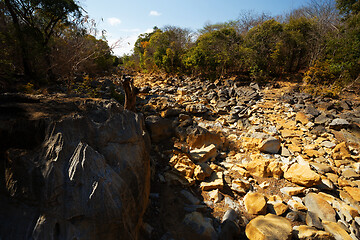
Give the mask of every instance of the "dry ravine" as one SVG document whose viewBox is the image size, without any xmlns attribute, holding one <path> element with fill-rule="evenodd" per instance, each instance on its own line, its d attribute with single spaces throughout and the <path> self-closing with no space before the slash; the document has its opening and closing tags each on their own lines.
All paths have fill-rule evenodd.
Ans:
<svg viewBox="0 0 360 240">
<path fill-rule="evenodd" d="M 224 79 L 213 82 L 190 78 L 141 77 L 134 79 L 140 90 L 137 101 L 137 110 L 145 115 L 145 123 L 152 139 L 151 162 L 151 189 L 149 206 L 145 214 L 141 238 L 166 240 L 175 239 L 354 239 L 360 239 L 360 103 L 356 97 L 337 99 L 316 97 L 300 92 L 295 83 L 279 83 L 262 86 L 237 79 Z"/>
<path fill-rule="evenodd" d="M 96 239 L 184 240 L 191 239 L 227 240 L 244 239 L 360 239 L 360 99 L 348 92 L 338 99 L 311 96 L 299 90 L 299 85 L 289 82 L 277 82 L 261 85 L 238 78 L 221 79 L 213 81 L 187 77 L 164 77 L 160 75 L 137 75 L 133 80 L 139 91 L 135 101 L 126 102 L 134 111 L 124 110 L 123 106 L 110 98 L 121 91 L 121 82 L 109 78 L 93 82 L 94 88 L 100 89 L 103 99 L 87 98 L 73 95 L 59 94 L 40 95 L 0 94 L 0 239 L 35 239 L 39 240 Z"/>
</svg>

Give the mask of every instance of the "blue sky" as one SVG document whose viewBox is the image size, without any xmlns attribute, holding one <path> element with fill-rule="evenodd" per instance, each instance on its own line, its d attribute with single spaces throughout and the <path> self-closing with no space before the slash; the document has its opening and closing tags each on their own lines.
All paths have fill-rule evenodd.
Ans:
<svg viewBox="0 0 360 240">
<path fill-rule="evenodd" d="M 151 31 L 154 26 L 161 28 L 166 25 L 171 25 L 190 29 L 195 31 L 202 28 L 207 23 L 214 23 L 223 22 L 236 19 L 242 11 L 253 11 L 257 13 L 265 12 L 271 15 L 277 15 L 286 13 L 291 10 L 307 4 L 311 0 L 80 0 L 81 6 L 87 11 L 89 16 L 97 22 L 99 30 L 106 30 L 108 40 L 110 45 L 120 39 L 120 46 L 114 50 L 115 54 L 120 56 L 125 53 L 130 53 L 139 34 Z"/>
</svg>

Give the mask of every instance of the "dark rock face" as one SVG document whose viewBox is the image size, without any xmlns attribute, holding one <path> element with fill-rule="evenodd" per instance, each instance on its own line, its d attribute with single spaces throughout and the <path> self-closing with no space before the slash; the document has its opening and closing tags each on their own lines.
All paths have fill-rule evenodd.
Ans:
<svg viewBox="0 0 360 240">
<path fill-rule="evenodd" d="M 136 239 L 142 222 L 142 217 L 146 208 L 150 189 L 150 170 L 147 143 L 147 136 L 144 131 L 144 124 L 141 116 L 128 111 L 124 111 L 120 105 L 109 100 L 73 99 L 55 97 L 49 98 L 39 97 L 35 98 L 23 97 L 23 102 L 9 96 L 0 96 L 7 101 L 1 101 L 0 132 L 1 185 L 0 192 L 0 239 Z"/>
</svg>

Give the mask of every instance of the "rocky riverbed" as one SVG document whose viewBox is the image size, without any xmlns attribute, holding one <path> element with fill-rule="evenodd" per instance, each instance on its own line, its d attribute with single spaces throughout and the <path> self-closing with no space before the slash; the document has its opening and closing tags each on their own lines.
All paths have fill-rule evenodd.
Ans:
<svg viewBox="0 0 360 240">
<path fill-rule="evenodd" d="M 150 202 L 145 218 L 142 234 L 143 239 L 340 239 L 360 239 L 360 101 L 354 96 L 344 95 L 342 99 L 336 99 L 316 97 L 300 92 L 297 84 L 288 82 L 272 84 L 262 86 L 239 79 L 224 79 L 213 82 L 189 78 L 168 78 L 139 76 L 134 80 L 140 91 L 137 101 L 137 110 L 145 115 L 145 123 L 152 140 L 151 163 L 152 168 Z"/>
<path fill-rule="evenodd" d="M 0 239 L 7 239 L 198 239 L 360 239 L 360 100 L 349 91 L 338 99 L 317 97 L 301 92 L 298 83 L 280 82 L 259 85 L 240 78 L 222 79 L 213 82 L 194 78 L 139 75 L 133 79 L 140 92 L 136 100 L 136 113 L 126 110 L 111 97 L 124 100 L 118 78 L 108 78 L 91 82 L 90 87 L 105 99 L 87 98 L 79 95 L 53 94 L 44 95 L 4 94 L 0 95 L 0 226 Z"/>
</svg>

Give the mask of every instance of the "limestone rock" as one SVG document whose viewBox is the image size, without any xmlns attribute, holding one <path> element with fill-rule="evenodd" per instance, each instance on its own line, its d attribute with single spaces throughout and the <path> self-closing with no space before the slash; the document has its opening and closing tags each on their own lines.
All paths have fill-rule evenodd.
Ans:
<svg viewBox="0 0 360 240">
<path fill-rule="evenodd" d="M 360 188 L 350 187 L 344 187 L 344 189 L 355 201 L 360 202 Z"/>
<path fill-rule="evenodd" d="M 173 128 L 172 125 L 172 121 L 169 119 L 165 119 L 159 116 L 151 115 L 153 116 L 148 116 L 145 120 L 146 126 L 150 133 L 150 134 L 152 141 L 156 142 L 160 142 L 167 139 L 171 138 L 174 134 Z"/>
<path fill-rule="evenodd" d="M 315 193 L 310 193 L 305 196 L 304 200 L 305 206 L 309 209 L 307 210 L 315 214 L 323 221 L 327 221 L 336 222 L 336 213 L 335 211 L 330 204 L 319 195 Z"/>
<path fill-rule="evenodd" d="M 202 214 L 198 212 L 192 212 L 194 213 L 187 214 L 182 222 L 189 228 L 190 232 L 186 233 L 189 235 L 194 234 L 191 238 L 186 238 L 189 239 L 193 238 L 191 239 L 197 238 L 209 240 L 216 240 L 217 238 L 217 234 L 212 224 L 212 220 L 209 218 L 204 218 Z"/>
<path fill-rule="evenodd" d="M 279 152 L 280 148 L 280 140 L 273 137 L 271 137 L 263 141 L 259 147 L 259 150 L 262 152 L 268 153 L 272 153 L 274 154 Z"/>
<path fill-rule="evenodd" d="M 305 188 L 306 187 L 284 187 L 279 190 L 284 194 L 291 196 L 298 195 L 304 192 Z"/>
<path fill-rule="evenodd" d="M 148 140 L 145 133 L 143 118 L 139 115 L 125 110 L 116 102 L 103 100 L 38 96 L 37 99 L 29 99 L 26 104 L 16 103 L 19 114 L 11 117 L 12 122 L 4 124 L 4 117 L 0 120 L 0 126 L 7 126 L 7 130 L 1 129 L 2 136 L 7 136 L 6 145 L 2 144 L 2 148 L 14 149 L 14 143 L 22 141 L 22 145 L 16 145 L 17 150 L 10 150 L 6 169 L 7 193 L 11 200 L 1 203 L 2 210 L 0 216 L 1 224 L 0 237 L 8 239 L 75 239 L 115 239 L 121 237 L 125 239 L 136 239 L 142 224 L 142 217 L 147 207 L 150 190 L 150 163 L 148 149 Z M 16 202 L 17 210 L 9 214 L 3 214 L 5 210 L 15 209 L 12 202 Z M 1 106 L 2 117 L 7 115 L 6 107 Z M 4 235 L 3 229 L 13 229 Z M 30 200 L 31 204 L 24 208 Z M 10 100 L 5 104 L 11 104 Z"/>
<path fill-rule="evenodd" d="M 279 179 L 283 176 L 282 163 L 274 161 L 273 161 L 271 162 L 270 162 L 267 168 L 269 175 L 277 179 Z"/>
<path fill-rule="evenodd" d="M 255 157 L 252 161 L 246 164 L 245 167 L 251 175 L 259 177 L 267 177 L 268 175 L 268 170 L 267 168 L 269 164 L 269 160 L 265 159 L 263 159 L 260 155 L 259 157 Z"/>
<path fill-rule="evenodd" d="M 265 197 L 263 194 L 254 192 L 250 192 L 245 195 L 244 200 L 245 207 L 248 213 L 251 214 L 265 214 L 267 205 Z"/>
<path fill-rule="evenodd" d="M 209 110 L 208 109 L 204 104 L 190 104 L 192 105 L 187 105 L 186 107 L 186 111 L 190 113 L 197 114 L 201 113 L 205 113 Z"/>
<path fill-rule="evenodd" d="M 316 228 L 304 225 L 299 225 L 301 226 L 293 226 L 294 234 L 299 240 L 335 240 L 333 236 L 328 232 L 317 230 Z"/>
<path fill-rule="evenodd" d="M 197 165 L 194 170 L 194 175 L 196 179 L 197 180 L 202 181 L 206 178 L 210 176 L 213 171 L 207 163 L 202 163 L 198 165 Z"/>
<path fill-rule="evenodd" d="M 285 204 L 281 202 L 268 202 L 268 207 L 270 212 L 279 216 L 284 214 L 289 208 L 288 205 Z"/>
<path fill-rule="evenodd" d="M 214 172 L 207 181 L 201 182 L 200 185 L 200 189 L 205 191 L 217 189 L 223 190 L 222 189 L 224 185 L 223 180 L 223 173 L 221 172 Z"/>
<path fill-rule="evenodd" d="M 351 155 L 348 147 L 346 143 L 344 142 L 341 143 L 335 146 L 334 150 L 333 148 L 333 152 L 332 156 L 334 160 L 342 160 L 351 159 Z"/>
<path fill-rule="evenodd" d="M 250 183 L 247 181 L 240 179 L 239 179 L 232 181 L 231 188 L 231 189 L 239 194 L 244 194 L 248 191 L 250 187 Z"/>
<path fill-rule="evenodd" d="M 295 163 L 285 172 L 284 177 L 286 179 L 294 183 L 305 186 L 306 187 L 310 187 L 319 183 L 320 183 L 321 179 L 320 176 L 310 169 L 310 167 L 301 165 L 296 163 Z"/>
<path fill-rule="evenodd" d="M 326 231 L 332 234 L 336 240 L 353 240 L 351 236 L 338 224 L 339 223 L 334 222 L 325 221 L 321 223 L 324 227 L 325 231 Z"/>
<path fill-rule="evenodd" d="M 308 124 L 311 121 L 311 117 L 302 112 L 297 112 L 296 115 L 295 120 L 296 122 L 300 122 L 304 125 Z"/>
<path fill-rule="evenodd" d="M 190 178 L 193 176 L 194 170 L 196 166 L 185 154 L 181 154 L 183 155 L 175 155 L 170 159 L 170 163 L 174 164 L 175 163 L 173 166 L 175 169 L 185 176 Z"/>
<path fill-rule="evenodd" d="M 217 190 L 213 190 L 209 192 L 208 193 L 209 197 L 216 203 L 220 202 L 223 198 L 223 196 L 219 190 L 220 189 L 215 189 Z"/>
<path fill-rule="evenodd" d="M 308 210 L 306 206 L 304 206 L 301 202 L 291 199 L 290 199 L 287 204 L 289 205 L 291 209 L 298 211 L 306 211 Z"/>
<path fill-rule="evenodd" d="M 187 129 L 187 134 L 186 141 L 191 148 L 200 148 L 204 146 L 208 146 L 212 144 L 216 146 L 222 146 L 223 142 L 221 138 L 220 134 L 214 133 L 209 131 L 204 128 L 198 127 L 191 127 Z"/>
<path fill-rule="evenodd" d="M 332 121 L 329 125 L 329 126 L 331 129 L 340 130 L 340 129 L 348 127 L 350 124 L 347 120 L 338 118 L 333 120 Z"/>
<path fill-rule="evenodd" d="M 292 233 L 292 229 L 290 221 L 285 218 L 281 217 L 272 214 L 268 214 L 265 216 L 259 216 L 249 222 L 250 223 L 246 226 L 246 230 L 245 232 L 247 237 L 251 240 L 256 240 L 260 239 L 265 240 L 270 240 L 274 239 L 281 240 L 290 240 Z"/>
<path fill-rule="evenodd" d="M 196 162 L 201 163 L 216 157 L 217 155 L 217 150 L 215 145 L 213 144 L 211 144 L 211 145 L 190 151 L 190 155 L 192 159 Z"/>
</svg>

